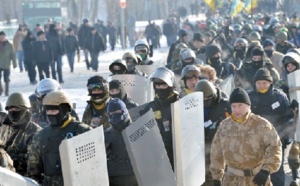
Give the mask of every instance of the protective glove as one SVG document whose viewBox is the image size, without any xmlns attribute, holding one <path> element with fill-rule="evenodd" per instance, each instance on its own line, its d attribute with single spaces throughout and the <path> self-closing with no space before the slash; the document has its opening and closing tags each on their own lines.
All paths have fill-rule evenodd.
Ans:
<svg viewBox="0 0 300 186">
<path fill-rule="evenodd" d="M 299 105 L 299 104 L 297 100 L 293 99 L 290 105 L 290 108 L 295 111 L 297 109 L 298 111 Z"/>
<path fill-rule="evenodd" d="M 254 177 L 253 182 L 254 183 L 259 186 L 264 186 L 270 174 L 268 171 L 264 170 L 260 170 L 260 172 Z"/>
<path fill-rule="evenodd" d="M 213 180 L 213 182 L 212 186 L 221 186 L 221 182 L 218 180 Z"/>
</svg>

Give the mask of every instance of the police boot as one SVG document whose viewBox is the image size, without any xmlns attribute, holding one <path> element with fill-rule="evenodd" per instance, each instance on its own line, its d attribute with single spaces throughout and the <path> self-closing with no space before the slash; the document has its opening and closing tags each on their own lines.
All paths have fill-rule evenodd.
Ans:
<svg viewBox="0 0 300 186">
<path fill-rule="evenodd" d="M 7 81 L 5 84 L 5 96 L 8 96 L 9 94 L 9 83 Z"/>
<path fill-rule="evenodd" d="M 0 95 L 2 95 L 3 91 L 3 89 L 1 81 L 0 82 Z"/>
<path fill-rule="evenodd" d="M 298 169 L 292 169 L 292 176 L 293 180 L 290 184 L 290 186 L 299 186 L 298 182 L 299 184 L 299 180 Z"/>
</svg>

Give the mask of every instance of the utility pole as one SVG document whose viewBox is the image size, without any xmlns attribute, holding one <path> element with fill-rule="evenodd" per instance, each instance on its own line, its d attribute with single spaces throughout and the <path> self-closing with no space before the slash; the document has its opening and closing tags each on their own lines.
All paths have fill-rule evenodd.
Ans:
<svg viewBox="0 0 300 186">
<path fill-rule="evenodd" d="M 121 12 L 121 24 L 120 28 L 121 34 L 121 41 L 122 49 L 124 50 L 126 48 L 125 39 L 125 29 L 124 24 L 125 26 L 124 21 L 124 10 L 126 7 L 126 0 L 120 0 Z"/>
</svg>

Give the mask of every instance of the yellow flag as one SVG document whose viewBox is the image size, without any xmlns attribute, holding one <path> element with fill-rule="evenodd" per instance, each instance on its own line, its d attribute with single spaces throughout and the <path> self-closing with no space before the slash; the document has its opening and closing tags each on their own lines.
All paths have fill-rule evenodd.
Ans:
<svg viewBox="0 0 300 186">
<path fill-rule="evenodd" d="M 234 1 L 231 8 L 231 16 L 234 16 L 241 12 L 244 8 L 245 3 L 240 0 L 234 0 Z"/>
<path fill-rule="evenodd" d="M 205 3 L 214 11 L 215 11 L 215 0 L 204 0 Z"/>
</svg>

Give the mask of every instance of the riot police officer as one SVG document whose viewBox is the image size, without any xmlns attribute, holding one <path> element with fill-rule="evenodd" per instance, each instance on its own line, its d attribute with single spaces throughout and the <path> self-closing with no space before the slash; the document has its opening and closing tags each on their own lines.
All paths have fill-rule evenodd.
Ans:
<svg viewBox="0 0 300 186">
<path fill-rule="evenodd" d="M 152 65 L 154 62 L 153 61 L 149 59 L 150 55 L 150 47 L 147 41 L 145 40 L 137 40 L 134 47 L 135 54 L 138 55 L 142 58 L 142 62 L 141 65 Z"/>
<path fill-rule="evenodd" d="M 125 61 L 122 59 L 117 59 L 115 60 L 110 64 L 109 69 L 113 76 L 114 75 L 121 74 L 125 74 L 127 70 L 127 66 Z"/>
<path fill-rule="evenodd" d="M 16 172 L 22 175 L 25 175 L 27 170 L 27 148 L 35 133 L 41 129 L 39 126 L 31 121 L 31 114 L 30 110 L 29 110 L 31 106 L 28 97 L 21 93 L 16 92 L 10 95 L 7 100 L 5 109 L 8 111 L 8 114 L 2 123 L 3 124 L 0 128 L 0 147 L 4 149 L 10 156 L 14 162 L 14 166 L 16 170 Z"/>
<path fill-rule="evenodd" d="M 131 99 L 126 92 L 124 87 L 122 83 L 118 80 L 113 80 L 109 82 L 109 93 L 110 97 L 114 98 L 118 98 L 124 102 L 126 106 L 126 107 L 129 111 L 130 109 L 138 106 L 138 104 L 132 101 L 131 100 Z"/>
<path fill-rule="evenodd" d="M 88 81 L 87 85 L 89 96 L 91 96 L 90 100 L 86 102 L 88 103 L 86 107 L 82 118 L 82 122 L 87 124 L 95 128 L 101 125 L 104 125 L 104 128 L 108 128 L 110 126 L 108 120 L 108 116 L 106 112 L 106 107 L 109 101 L 110 101 L 109 90 L 109 85 L 107 81 L 101 76 L 94 76 L 87 80 Z"/>
<path fill-rule="evenodd" d="M 109 116 L 109 121 L 112 127 L 105 131 L 105 139 L 107 158 L 107 163 L 108 171 L 110 186 L 138 186 L 138 184 L 135 176 L 133 170 L 126 147 L 122 134 L 122 132 L 126 127 L 130 125 L 131 121 L 128 111 L 124 102 L 118 98 L 113 98 L 108 104 L 107 108 L 107 112 Z"/>
<path fill-rule="evenodd" d="M 46 113 L 42 104 L 43 100 L 44 97 L 49 93 L 53 91 L 60 90 L 61 90 L 61 86 L 60 85 L 57 81 L 50 78 L 47 78 L 40 81 L 37 86 L 35 93 L 38 98 L 39 103 L 40 107 L 39 112 L 39 116 L 37 122 L 37 124 L 41 126 L 42 127 L 44 127 L 48 125 L 48 121 L 46 115 Z M 71 115 L 79 121 L 79 118 L 76 112 L 72 108 L 71 113 Z"/>
<path fill-rule="evenodd" d="M 206 168 L 206 180 L 203 186 L 208 186 L 212 185 L 212 178 L 208 168 L 209 168 L 210 162 L 210 148 L 215 134 L 219 125 L 226 117 L 230 116 L 231 112 L 230 106 L 229 102 L 227 98 L 223 96 L 225 94 L 219 88 L 214 86 L 210 81 L 204 79 L 202 80 L 201 80 L 196 84 L 195 91 L 198 91 L 203 92 L 204 104 L 204 116 L 205 138 L 205 150 L 206 164 L 205 162 Z"/>
<path fill-rule="evenodd" d="M 145 109 L 140 112 L 140 116 L 141 115 L 145 114 L 151 107 L 154 113 L 155 118 L 159 128 L 170 162 L 173 168 L 174 164 L 172 138 L 172 121 L 171 108 L 171 104 L 178 100 L 178 93 L 175 89 L 176 85 L 175 84 L 175 76 L 173 72 L 165 67 L 159 67 L 150 77 L 150 79 L 153 83 L 153 87 L 156 95 L 153 101 L 150 102 L 146 105 Z"/>
<path fill-rule="evenodd" d="M 85 124 L 74 120 L 74 119 L 70 114 L 72 106 L 72 102 L 67 94 L 59 90 L 48 93 L 44 98 L 43 103 L 46 112 L 49 125 L 44 128 L 34 136 L 31 143 L 28 148 L 28 166 L 27 175 L 45 186 L 63 185 L 63 179 L 60 155 L 59 152 L 59 146 L 63 140 L 69 136 L 74 136 L 79 135 L 83 133 L 92 129 L 92 128 Z"/>
<path fill-rule="evenodd" d="M 180 93 L 180 98 L 181 98 L 190 93 L 192 93 L 195 91 L 195 87 L 197 83 L 198 83 L 201 78 L 201 73 L 199 68 L 194 65 L 186 65 L 188 66 L 184 67 L 181 73 L 181 80 L 183 81 L 184 85 L 184 87 L 182 87 L 182 91 Z"/>
</svg>

